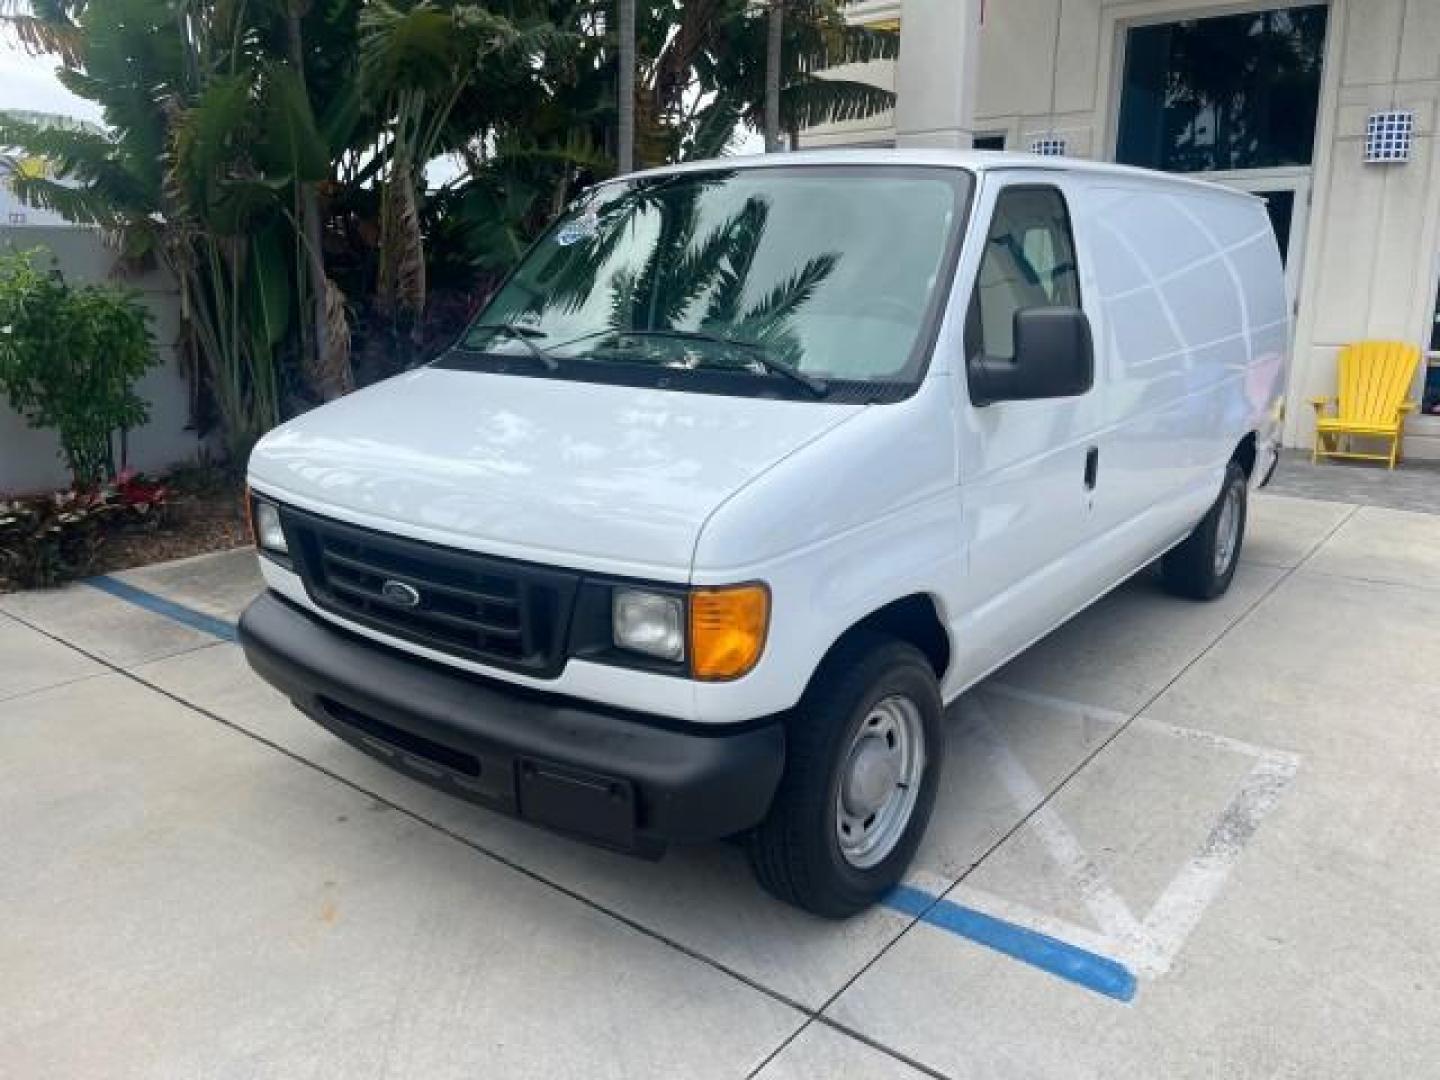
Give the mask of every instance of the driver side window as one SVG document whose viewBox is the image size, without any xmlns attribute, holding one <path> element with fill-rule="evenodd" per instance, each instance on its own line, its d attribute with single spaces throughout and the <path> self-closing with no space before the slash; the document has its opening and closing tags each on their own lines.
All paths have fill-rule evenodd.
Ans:
<svg viewBox="0 0 1440 1080">
<path fill-rule="evenodd" d="M 1004 189 L 997 200 L 966 321 L 966 353 L 972 357 L 981 355 L 1002 360 L 1014 358 L 1013 328 L 1015 312 L 1032 307 L 1080 307 L 1078 277 L 1068 211 L 1061 191 L 1051 186 L 1023 185 Z"/>
</svg>

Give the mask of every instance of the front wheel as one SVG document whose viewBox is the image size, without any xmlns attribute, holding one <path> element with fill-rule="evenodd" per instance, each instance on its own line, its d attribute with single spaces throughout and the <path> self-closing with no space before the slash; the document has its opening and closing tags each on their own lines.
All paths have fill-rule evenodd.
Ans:
<svg viewBox="0 0 1440 1080">
<path fill-rule="evenodd" d="M 942 708 L 936 676 L 923 654 L 907 643 L 876 635 L 857 635 L 828 658 L 789 721 L 786 769 L 769 816 L 750 836 L 750 857 L 760 884 L 777 897 L 819 915 L 835 918 L 849 917 L 874 903 L 899 881 L 915 852 L 932 809 L 942 758 Z"/>
<path fill-rule="evenodd" d="M 1228 467 L 1220 495 L 1215 504 L 1187 539 L 1162 558 L 1162 573 L 1166 586 L 1177 595 L 1202 600 L 1216 599 L 1227 591 L 1235 574 L 1246 526 L 1248 483 L 1244 471 L 1232 461 Z"/>
</svg>

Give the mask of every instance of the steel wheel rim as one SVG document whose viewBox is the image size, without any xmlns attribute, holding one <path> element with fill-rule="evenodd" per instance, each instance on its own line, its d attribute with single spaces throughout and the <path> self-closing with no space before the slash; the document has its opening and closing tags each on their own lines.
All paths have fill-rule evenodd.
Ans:
<svg viewBox="0 0 1440 1080">
<path fill-rule="evenodd" d="M 1217 534 L 1214 561 L 1214 569 L 1216 576 L 1223 576 L 1228 570 L 1237 548 L 1240 519 L 1240 492 L 1237 485 L 1232 485 L 1227 488 L 1221 505 L 1217 528 Z"/>
<path fill-rule="evenodd" d="M 897 694 L 883 698 L 873 706 L 853 734 L 843 757 L 836 795 L 836 836 L 842 856 L 851 867 L 864 870 L 875 867 L 892 853 L 906 832 L 918 799 L 925 762 L 925 740 L 920 708 L 910 697 Z"/>
</svg>

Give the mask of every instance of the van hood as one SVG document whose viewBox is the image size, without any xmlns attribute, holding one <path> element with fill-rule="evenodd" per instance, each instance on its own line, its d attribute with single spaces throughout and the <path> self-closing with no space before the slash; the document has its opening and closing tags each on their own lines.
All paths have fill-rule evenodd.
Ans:
<svg viewBox="0 0 1440 1080">
<path fill-rule="evenodd" d="M 711 512 L 747 482 L 793 451 L 864 409 L 861 405 L 721 396 L 424 367 L 346 397 L 278 427 L 257 444 L 250 461 L 250 480 L 257 489 L 301 507 L 395 533 L 504 556 L 612 572 L 687 577 L 699 532 Z"/>
</svg>

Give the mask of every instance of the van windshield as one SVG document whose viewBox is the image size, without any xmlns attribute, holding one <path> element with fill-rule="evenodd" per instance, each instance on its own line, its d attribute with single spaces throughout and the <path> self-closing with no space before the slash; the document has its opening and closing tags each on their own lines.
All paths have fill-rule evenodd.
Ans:
<svg viewBox="0 0 1440 1080">
<path fill-rule="evenodd" d="M 674 174 L 598 187 L 548 229 L 451 352 L 439 362 L 444 366 L 489 366 L 516 373 L 725 393 L 875 400 L 909 392 L 923 371 L 945 289 L 950 281 L 972 180 L 968 173 L 950 168 L 876 166 L 770 166 Z"/>
</svg>

